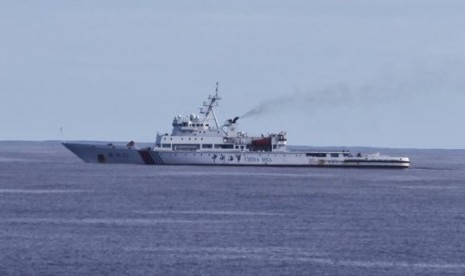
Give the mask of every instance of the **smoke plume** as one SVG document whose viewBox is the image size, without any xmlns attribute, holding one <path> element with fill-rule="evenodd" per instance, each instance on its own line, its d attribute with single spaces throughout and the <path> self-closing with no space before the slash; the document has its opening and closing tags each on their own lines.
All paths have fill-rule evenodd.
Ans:
<svg viewBox="0 0 465 276">
<path fill-rule="evenodd" d="M 284 112 L 282 111 L 301 110 L 314 111 L 318 109 L 339 107 L 345 105 L 358 105 L 364 103 L 379 103 L 384 102 L 390 98 L 383 94 L 370 93 L 370 87 L 363 87 L 356 90 L 350 88 L 344 85 L 339 85 L 332 88 L 328 88 L 319 90 L 308 90 L 304 92 L 296 91 L 290 94 L 268 99 L 261 102 L 243 114 L 240 118 L 258 117 L 267 115 L 277 111 Z"/>
<path fill-rule="evenodd" d="M 404 73 L 401 77 L 397 76 L 385 77 L 370 84 L 358 85 L 341 84 L 322 89 L 314 89 L 303 91 L 297 91 L 284 95 L 264 100 L 243 114 L 241 118 L 259 117 L 268 115 L 277 112 L 287 112 L 295 110 L 316 111 L 323 109 L 327 110 L 337 108 L 344 106 L 351 107 L 360 106 L 365 107 L 400 102 L 412 104 L 418 99 L 445 91 L 455 92 L 460 90 L 464 85 L 463 81 L 457 82 L 456 76 L 445 73 L 450 70 L 445 70 L 439 73 L 434 70 L 428 70 L 424 68 L 421 70 L 415 70 L 415 73 Z"/>
</svg>

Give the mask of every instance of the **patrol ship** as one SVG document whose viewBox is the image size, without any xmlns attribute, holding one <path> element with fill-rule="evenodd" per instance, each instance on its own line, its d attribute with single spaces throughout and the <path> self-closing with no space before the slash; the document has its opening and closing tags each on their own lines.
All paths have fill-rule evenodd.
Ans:
<svg viewBox="0 0 465 276">
<path fill-rule="evenodd" d="M 237 131 L 238 116 L 226 121 L 223 125 L 219 125 L 217 118 L 214 111 L 219 105 L 218 85 L 215 94 L 208 97 L 208 101 L 204 102 L 199 115 L 177 116 L 173 119 L 171 134 L 157 134 L 155 145 L 148 147 L 140 148 L 132 141 L 126 144 L 115 144 L 63 142 L 64 146 L 85 162 L 92 163 L 114 163 L 160 165 L 197 165 L 248 166 L 299 166 L 308 167 L 312 166 L 325 167 L 364 167 L 407 168 L 411 165 L 408 157 L 394 157 L 378 154 L 353 154 L 348 151 L 295 151 L 287 149 L 287 136 L 285 132 L 256 136 L 250 136 L 245 132 Z"/>
<path fill-rule="evenodd" d="M 155 145 L 149 152 L 155 165 L 202 165 L 241 166 L 298 166 L 307 167 L 311 166 L 328 167 L 373 167 L 396 168 L 407 168 L 411 165 L 408 157 L 394 157 L 378 154 L 353 154 L 348 151 L 292 151 L 287 149 L 287 137 L 285 132 L 281 132 L 258 136 L 250 136 L 246 133 L 237 130 L 238 116 L 226 121 L 223 125 L 219 125 L 217 118 L 214 111 L 219 105 L 220 98 L 218 94 L 218 85 L 215 94 L 208 97 L 208 101 L 204 102 L 199 115 L 193 114 L 186 116 L 177 116 L 173 118 L 171 134 L 157 134 Z"/>
</svg>

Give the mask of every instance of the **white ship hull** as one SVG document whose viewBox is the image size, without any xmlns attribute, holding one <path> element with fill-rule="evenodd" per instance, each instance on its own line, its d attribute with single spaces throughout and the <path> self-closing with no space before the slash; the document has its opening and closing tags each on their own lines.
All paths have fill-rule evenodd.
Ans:
<svg viewBox="0 0 465 276">
<path fill-rule="evenodd" d="M 231 152 L 219 151 L 203 152 L 179 151 L 175 152 L 171 151 L 152 151 L 146 149 L 142 150 L 120 145 L 107 144 L 63 143 L 64 146 L 85 162 L 90 163 L 129 164 L 166 165 L 201 165 L 224 166 L 276 166 L 299 167 L 359 167 L 408 168 L 410 165 L 409 159 L 405 157 L 393 157 L 374 155 L 369 155 L 358 157 L 344 157 L 342 151 L 337 158 L 325 157 L 319 158 L 310 156 L 305 152 L 275 152 L 271 153 L 261 152 Z M 332 153 L 322 153 L 330 155 Z"/>
<path fill-rule="evenodd" d="M 407 168 L 411 165 L 409 159 L 405 157 L 393 157 L 374 155 L 367 155 L 359 157 L 343 157 L 341 152 L 341 157 L 332 158 L 328 157 L 319 158 L 308 156 L 306 152 L 288 152 L 266 153 L 244 152 L 184 152 L 180 151 L 176 152 L 168 151 L 152 151 L 151 153 L 156 165 L 208 165 L 231 166 L 283 166 L 294 167 L 298 166 L 305 167 L 315 166 L 320 167 L 367 167 L 400 168 Z"/>
</svg>

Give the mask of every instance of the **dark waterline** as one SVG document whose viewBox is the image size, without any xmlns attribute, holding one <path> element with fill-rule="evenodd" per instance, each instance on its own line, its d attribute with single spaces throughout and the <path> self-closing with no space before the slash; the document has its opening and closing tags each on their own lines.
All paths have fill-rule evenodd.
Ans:
<svg viewBox="0 0 465 276">
<path fill-rule="evenodd" d="M 412 158 L 412 168 L 405 170 L 362 169 L 276 168 L 112 165 L 85 164 L 56 142 L 0 142 L 0 275 L 68 275 L 72 274 L 187 275 L 401 275 L 463 275 L 465 271 L 465 150 L 397 150 L 379 149 L 381 153 L 406 155 Z"/>
</svg>

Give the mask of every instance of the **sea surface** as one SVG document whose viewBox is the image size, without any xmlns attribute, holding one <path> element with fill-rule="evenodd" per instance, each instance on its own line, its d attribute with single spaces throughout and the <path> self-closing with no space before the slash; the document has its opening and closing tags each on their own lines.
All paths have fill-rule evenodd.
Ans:
<svg viewBox="0 0 465 276">
<path fill-rule="evenodd" d="M 0 142 L 0 275 L 465 275 L 465 150 L 362 149 L 396 155 L 408 155 L 412 161 L 411 169 L 296 168 L 114 165 L 88 164 L 81 161 L 57 142 Z"/>
</svg>

